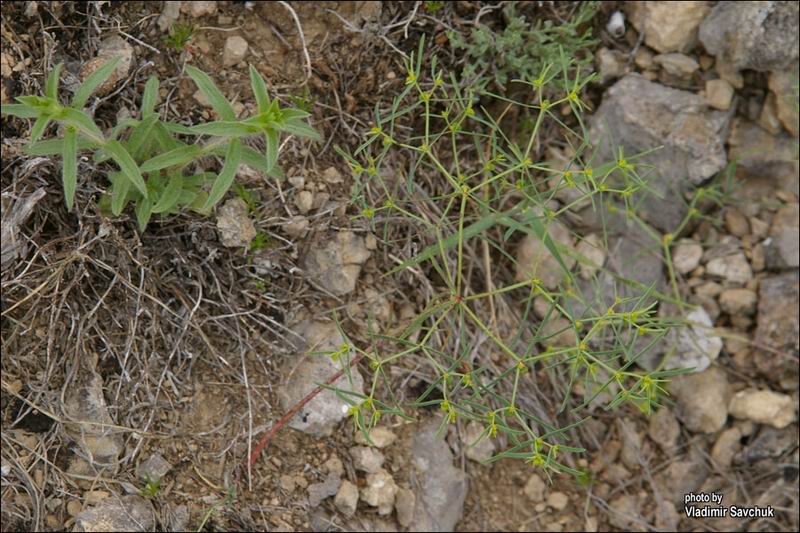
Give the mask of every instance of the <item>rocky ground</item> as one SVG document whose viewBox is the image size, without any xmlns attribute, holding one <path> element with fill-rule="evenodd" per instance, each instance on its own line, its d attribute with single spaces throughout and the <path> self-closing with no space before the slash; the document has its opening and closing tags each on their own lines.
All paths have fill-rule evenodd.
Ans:
<svg viewBox="0 0 800 533">
<path fill-rule="evenodd" d="M 595 17 L 597 83 L 590 88 L 589 134 L 600 160 L 614 157 L 608 138 L 630 154 L 662 147 L 646 156 L 653 194 L 635 208 L 651 232 L 617 218 L 601 221 L 590 205 L 575 205 L 561 230 L 551 226 L 552 237 L 606 267 L 598 283 L 596 270 L 581 264 L 577 280 L 599 303 L 614 298 L 612 271 L 694 304 L 684 308 L 662 302 L 659 314 L 686 318 L 690 326 L 673 332 L 644 365 L 697 369 L 671 381 L 669 402 L 649 417 L 629 407 L 609 412 L 598 406 L 576 436 L 588 451 L 573 465 L 587 472 L 585 479 L 549 478 L 522 461 L 485 462 L 503 446 L 487 438 L 474 445 L 484 428 L 462 421 L 441 431 L 437 411 L 421 410 L 411 422 L 389 416 L 367 439 L 351 428 L 345 400 L 328 389 L 313 398 L 273 437 L 253 465 L 245 462 L 264 433 L 340 366 L 311 352 L 338 350 L 345 338 L 363 340 L 374 323 L 387 330 L 412 321 L 424 300 L 406 278 L 382 276 L 414 251 L 396 248 L 355 216 L 349 200 L 353 177 L 332 146 L 356 146 L 370 125 L 373 106 L 403 89 L 404 66 L 398 51 L 411 52 L 423 33 L 452 64 L 445 29 L 466 29 L 482 10 L 462 2 L 439 14 L 423 3 L 336 2 L 279 4 L 215 2 L 92 3 L 28 2 L 3 4 L 2 101 L 38 91 L 50 66 L 65 61 L 65 85 L 74 84 L 88 60 L 122 49 L 127 59 L 113 89 L 96 105 L 95 118 L 103 124 L 134 109 L 136 89 L 154 72 L 162 79 L 164 112 L 190 122 L 211 117 L 183 70 L 189 62 L 211 73 L 241 112 L 252 107 L 246 64 L 257 64 L 278 97 L 313 109 L 313 123 L 327 139 L 317 147 L 291 138 L 282 149 L 286 180 L 272 180 L 244 168 L 237 177 L 246 193 L 233 194 L 207 219 L 185 214 L 138 233 L 132 215 L 107 220 L 92 201 L 105 185 L 88 160 L 74 213 L 66 212 L 54 162 L 22 154 L 28 124 L 3 118 L 2 379 L 2 530 L 397 530 L 787 530 L 798 531 L 798 374 L 800 290 L 798 136 L 798 3 L 789 2 L 607 2 Z M 684 500 L 689 493 L 720 494 L 724 504 L 774 509 L 771 518 L 696 518 L 685 515 Z M 185 50 L 171 50 L 162 43 L 174 22 L 195 24 L 196 33 Z M 427 386 L 420 368 L 401 368 L 394 376 L 409 399 Z M 524 239 L 511 250 L 520 269 L 543 255 L 537 239 Z M 343 389 L 364 391 L 363 371 L 356 366 L 334 383 Z M 558 6 L 547 8 L 524 2 L 534 16 L 558 16 Z M 545 155 L 554 166 L 571 155 L 555 145 Z M 544 284 L 559 271 L 540 264 Z M 610 231 L 607 249 L 598 235 Z"/>
</svg>

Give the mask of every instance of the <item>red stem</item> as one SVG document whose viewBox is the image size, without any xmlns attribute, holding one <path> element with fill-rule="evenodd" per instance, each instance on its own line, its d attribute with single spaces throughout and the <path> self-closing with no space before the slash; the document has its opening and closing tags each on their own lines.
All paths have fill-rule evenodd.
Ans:
<svg viewBox="0 0 800 533">
<path fill-rule="evenodd" d="M 277 422 L 268 431 L 261 439 L 256 447 L 249 456 L 248 461 L 249 466 L 252 466 L 257 460 L 261 452 L 276 433 L 305 405 L 320 393 L 324 387 L 330 385 L 341 377 L 345 369 L 343 368 L 334 374 L 323 384 L 318 386 L 297 403 Z M 353 366 L 359 362 L 364 356 L 360 354 L 351 360 L 349 366 Z"/>
</svg>

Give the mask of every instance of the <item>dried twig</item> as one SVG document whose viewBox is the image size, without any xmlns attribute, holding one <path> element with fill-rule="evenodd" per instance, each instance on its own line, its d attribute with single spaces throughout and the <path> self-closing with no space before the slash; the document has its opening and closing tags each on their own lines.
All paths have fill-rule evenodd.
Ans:
<svg viewBox="0 0 800 533">
<path fill-rule="evenodd" d="M 330 385 L 340 378 L 346 370 L 343 368 L 331 376 L 325 383 L 318 386 L 292 407 L 281 419 L 277 421 L 261 439 L 248 458 L 247 463 L 249 469 L 256 461 L 261 452 L 278 431 L 289 422 L 290 419 L 304 406 L 319 394 L 325 387 Z M 349 366 L 354 366 L 362 360 L 363 356 L 360 354 L 351 360 Z"/>
</svg>

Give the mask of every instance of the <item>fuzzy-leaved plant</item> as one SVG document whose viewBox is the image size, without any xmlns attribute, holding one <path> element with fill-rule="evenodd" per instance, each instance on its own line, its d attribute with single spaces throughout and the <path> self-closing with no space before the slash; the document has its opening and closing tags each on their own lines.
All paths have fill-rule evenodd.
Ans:
<svg viewBox="0 0 800 533">
<path fill-rule="evenodd" d="M 257 105 L 257 113 L 250 118 L 238 119 L 231 104 L 207 74 L 192 66 L 185 67 L 187 72 L 221 120 L 189 126 L 163 120 L 156 108 L 159 89 L 159 81 L 153 76 L 145 84 L 137 118 L 123 118 L 106 133 L 100 129 L 84 108 L 92 94 L 111 76 L 120 58 L 113 58 L 87 77 L 67 104 L 59 100 L 58 87 L 61 64 L 57 65 L 47 78 L 44 96 L 17 96 L 18 104 L 2 105 L 2 114 L 34 119 L 26 152 L 38 156 L 61 155 L 63 188 L 67 207 L 71 211 L 78 182 L 78 159 L 81 152 L 92 152 L 95 164 L 113 160 L 117 168 L 108 170 L 109 191 L 101 200 L 101 207 L 106 207 L 117 217 L 130 202 L 134 204 L 139 227 L 143 232 L 153 214 L 171 214 L 187 207 L 199 213 L 207 214 L 221 200 L 233 183 L 240 164 L 244 163 L 268 175 L 280 177 L 282 172 L 277 162 L 281 135 L 290 134 L 317 140 L 321 137 L 307 122 L 310 113 L 298 109 L 281 107 L 276 99 L 270 99 L 264 79 L 250 66 L 250 81 Z M 218 174 L 206 171 L 202 163 L 210 156 L 221 156 L 224 161 Z M 244 138 L 262 136 L 266 148 L 263 154 L 244 144 Z M 55 139 L 40 140 L 51 121 L 60 125 Z"/>
<path fill-rule="evenodd" d="M 545 65 L 559 61 L 559 48 L 573 61 L 585 69 L 589 68 L 592 60 L 591 49 L 597 42 L 591 35 L 591 29 L 586 27 L 598 9 L 600 2 L 579 2 L 574 17 L 559 24 L 546 20 L 529 21 L 517 11 L 516 2 L 508 2 L 502 13 L 507 23 L 501 31 L 494 31 L 483 23 L 472 29 L 468 35 L 453 30 L 448 33 L 451 46 L 466 56 L 461 78 L 478 90 L 486 89 L 491 84 L 502 90 L 511 79 L 534 79 Z"/>
</svg>

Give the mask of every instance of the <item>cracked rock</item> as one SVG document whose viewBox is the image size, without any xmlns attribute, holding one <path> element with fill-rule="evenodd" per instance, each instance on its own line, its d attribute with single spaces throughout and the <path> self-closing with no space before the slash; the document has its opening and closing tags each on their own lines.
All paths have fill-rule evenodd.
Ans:
<svg viewBox="0 0 800 533">
<path fill-rule="evenodd" d="M 318 237 L 310 247 L 304 258 L 303 265 L 309 277 L 320 286 L 326 290 L 336 295 L 341 296 L 352 292 L 355 288 L 362 264 L 369 258 L 370 253 L 367 249 L 363 238 L 350 231 L 339 231 L 331 238 Z"/>
</svg>

